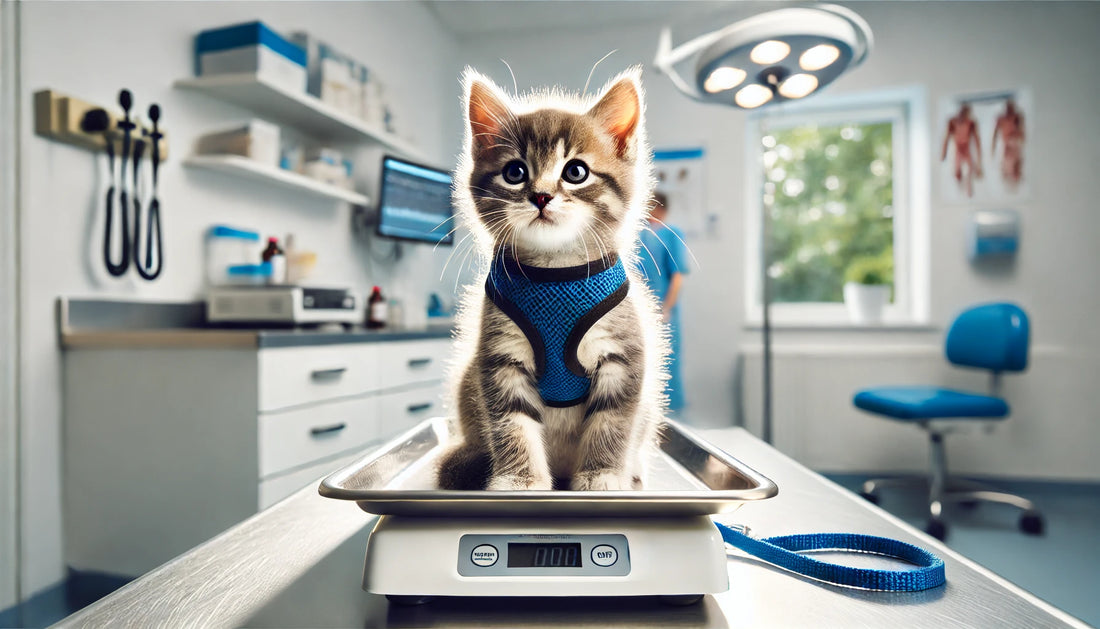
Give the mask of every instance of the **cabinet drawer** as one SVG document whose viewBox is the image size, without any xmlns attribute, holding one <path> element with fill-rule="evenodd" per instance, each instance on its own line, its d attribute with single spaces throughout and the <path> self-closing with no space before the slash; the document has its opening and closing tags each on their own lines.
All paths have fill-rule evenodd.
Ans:
<svg viewBox="0 0 1100 629">
<path fill-rule="evenodd" d="M 414 383 L 438 380 L 443 377 L 445 364 L 451 350 L 450 340 L 434 340 L 428 341 L 394 342 L 377 344 L 380 353 L 378 359 L 384 368 L 379 370 L 377 383 L 380 389 L 399 387 Z"/>
<path fill-rule="evenodd" d="M 378 396 L 378 413 L 381 435 L 387 439 L 408 429 L 426 419 L 442 415 L 442 385 L 433 385 Z"/>
<path fill-rule="evenodd" d="M 320 462 L 307 467 L 298 469 L 292 472 L 267 479 L 259 482 L 258 503 L 258 509 L 263 510 L 301 489 L 308 484 L 319 485 L 319 480 L 349 464 L 357 458 L 365 455 L 369 448 Z"/>
<path fill-rule="evenodd" d="M 367 392 L 378 388 L 379 359 L 381 355 L 377 344 L 349 344 L 343 345 L 266 349 L 259 351 L 259 410 L 268 411 Z"/>
<path fill-rule="evenodd" d="M 281 471 L 361 446 L 381 437 L 377 397 L 367 397 L 344 401 L 337 401 L 285 412 L 259 415 L 259 478 L 266 478 Z"/>
</svg>

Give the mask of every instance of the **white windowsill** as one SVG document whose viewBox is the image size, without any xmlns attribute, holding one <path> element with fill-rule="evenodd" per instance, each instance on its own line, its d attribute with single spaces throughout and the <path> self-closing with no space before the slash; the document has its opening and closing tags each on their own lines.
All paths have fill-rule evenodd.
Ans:
<svg viewBox="0 0 1100 629">
<path fill-rule="evenodd" d="M 883 321 L 879 323 L 857 323 L 853 322 L 844 306 L 839 304 L 777 304 L 770 309 L 770 321 L 772 329 L 781 330 L 865 332 L 889 332 L 893 331 L 912 332 L 938 331 L 941 327 L 922 317 L 918 317 L 905 309 L 889 306 L 883 314 Z M 743 328 L 757 331 L 763 327 L 763 312 L 757 307 L 748 310 Z"/>
<path fill-rule="evenodd" d="M 894 331 L 909 332 L 928 332 L 939 331 L 940 327 L 929 322 L 906 322 L 902 321 L 894 322 L 885 322 L 877 324 L 859 324 L 848 321 L 793 321 L 773 320 L 770 327 L 774 330 L 818 331 L 890 332 Z M 761 330 L 763 326 L 762 320 L 746 321 L 742 328 L 748 330 Z"/>
</svg>

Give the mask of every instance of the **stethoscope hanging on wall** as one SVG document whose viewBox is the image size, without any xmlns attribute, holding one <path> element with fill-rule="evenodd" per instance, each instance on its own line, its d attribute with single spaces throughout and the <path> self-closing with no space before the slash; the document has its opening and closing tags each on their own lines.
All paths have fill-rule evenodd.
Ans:
<svg viewBox="0 0 1100 629">
<path fill-rule="evenodd" d="M 161 271 L 163 260 L 163 248 L 157 188 L 159 165 L 159 141 L 162 135 L 159 131 L 158 124 L 161 110 L 157 104 L 152 104 L 149 109 L 149 117 L 153 125 L 153 132 L 147 134 L 150 139 L 152 171 L 152 194 L 148 208 L 148 227 L 145 233 L 145 254 L 143 262 L 138 252 L 142 234 L 141 227 L 142 210 L 140 197 L 135 194 L 134 206 L 135 210 L 134 231 L 132 251 L 135 268 L 143 279 L 152 281 L 157 278 Z M 136 191 L 141 154 L 145 143 L 139 140 L 135 148 L 134 165 L 135 170 L 134 179 Z M 154 233 L 156 238 L 154 247 Z"/>
<path fill-rule="evenodd" d="M 131 118 L 132 94 L 124 88 L 119 95 L 119 102 L 125 115 L 117 125 L 122 135 L 118 175 L 115 170 L 115 142 L 119 131 L 111 130 L 109 115 L 101 109 L 91 111 L 85 116 L 82 126 L 86 132 L 102 131 L 105 140 L 110 180 L 105 201 L 103 256 L 105 265 L 110 274 L 117 277 L 126 274 L 132 260 L 139 275 L 146 280 L 155 280 L 163 269 L 163 244 L 160 217 L 160 204 L 157 194 L 158 175 L 160 162 L 160 140 L 163 136 L 159 129 L 160 109 L 155 103 L 149 107 L 149 117 L 153 125 L 152 132 L 142 132 L 142 136 L 150 138 L 148 142 L 142 137 L 135 137 L 138 124 Z M 148 207 L 148 226 L 143 234 L 142 229 L 141 164 L 146 145 L 150 145 L 150 161 L 152 165 L 152 194 Z M 118 262 L 113 259 L 114 220 L 116 212 L 115 197 L 118 201 L 117 209 L 121 246 Z M 132 189 L 128 187 L 127 166 L 131 162 Z M 129 226 L 131 205 L 134 213 L 132 235 Z M 139 253 L 144 239 L 144 261 Z"/>
</svg>

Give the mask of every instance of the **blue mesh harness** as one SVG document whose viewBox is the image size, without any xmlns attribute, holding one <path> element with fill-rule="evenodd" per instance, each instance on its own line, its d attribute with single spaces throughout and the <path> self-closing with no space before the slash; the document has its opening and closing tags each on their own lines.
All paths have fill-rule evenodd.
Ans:
<svg viewBox="0 0 1100 629">
<path fill-rule="evenodd" d="M 507 256 L 499 256 L 494 259 L 486 283 L 486 293 L 490 300 L 520 327 L 532 346 L 536 364 L 536 375 L 540 396 L 545 404 L 554 407 L 570 407 L 586 401 L 590 386 L 590 378 L 578 360 L 577 349 L 585 333 L 602 317 L 625 298 L 629 285 L 623 264 L 617 257 L 599 259 L 580 266 L 561 268 L 544 268 L 525 265 Z"/>
</svg>

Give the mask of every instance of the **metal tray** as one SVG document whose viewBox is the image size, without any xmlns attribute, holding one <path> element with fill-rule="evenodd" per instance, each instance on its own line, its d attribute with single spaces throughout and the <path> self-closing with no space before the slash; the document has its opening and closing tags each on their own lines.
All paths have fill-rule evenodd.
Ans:
<svg viewBox="0 0 1100 629">
<path fill-rule="evenodd" d="M 651 462 L 644 490 L 614 491 L 469 491 L 439 490 L 435 484 L 436 460 L 455 435 L 446 419 L 436 418 L 427 420 L 365 457 L 335 472 L 322 481 L 318 492 L 324 497 L 355 501 L 364 511 L 374 514 L 429 516 L 544 516 L 658 517 L 717 514 L 733 511 L 746 501 L 770 498 L 779 493 L 775 483 L 711 444 L 692 434 L 680 424 L 669 421 L 661 428 L 659 453 Z"/>
</svg>

